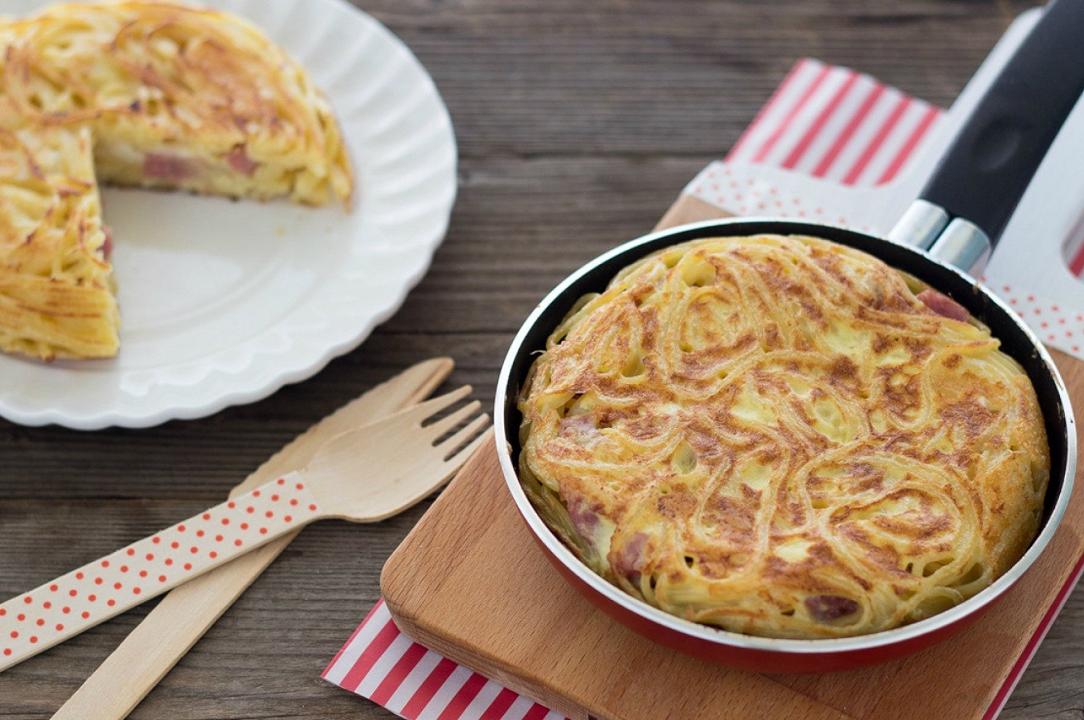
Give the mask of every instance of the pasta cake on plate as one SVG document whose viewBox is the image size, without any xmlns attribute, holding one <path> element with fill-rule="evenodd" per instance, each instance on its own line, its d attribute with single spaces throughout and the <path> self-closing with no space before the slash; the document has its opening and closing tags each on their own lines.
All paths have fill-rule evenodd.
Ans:
<svg viewBox="0 0 1084 720">
<path fill-rule="evenodd" d="M 7 171 L 0 181 L 0 349 L 40 357 L 110 357 L 118 351 L 117 312 L 111 291 L 108 232 L 103 224 L 96 183 L 159 188 L 255 199 L 285 198 L 308 206 L 350 201 L 354 182 L 339 128 L 327 101 L 298 64 L 248 22 L 227 13 L 150 0 L 60 4 L 28 18 L 0 20 L 0 151 Z"/>
<path fill-rule="evenodd" d="M 522 413 L 520 474 L 525 490 L 549 526 L 588 566 L 635 597 L 685 619 L 753 635 L 809 639 L 862 635 L 916 622 L 961 602 L 989 585 L 1021 557 L 1037 532 L 1050 469 L 1050 454 L 1036 394 L 1027 375 L 981 324 L 956 302 L 860 251 L 813 237 L 765 235 L 705 239 L 669 248 L 623 270 L 601 294 L 586 296 L 549 339 L 526 380 L 518 406 Z"/>
</svg>

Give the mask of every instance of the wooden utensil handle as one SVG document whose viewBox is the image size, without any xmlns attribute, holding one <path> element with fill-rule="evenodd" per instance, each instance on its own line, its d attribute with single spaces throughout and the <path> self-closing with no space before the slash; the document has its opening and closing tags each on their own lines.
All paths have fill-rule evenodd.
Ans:
<svg viewBox="0 0 1084 720">
<path fill-rule="evenodd" d="M 163 530 L 14 598 L 0 605 L 0 671 L 18 663 L 97 624 L 304 525 L 320 516 L 320 508 L 299 473 L 291 473 Z"/>
</svg>

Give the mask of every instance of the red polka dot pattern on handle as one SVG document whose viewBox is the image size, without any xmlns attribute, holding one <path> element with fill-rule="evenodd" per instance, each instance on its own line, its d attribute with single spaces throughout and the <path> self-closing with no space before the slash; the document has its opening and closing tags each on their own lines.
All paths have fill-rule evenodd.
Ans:
<svg viewBox="0 0 1084 720">
<path fill-rule="evenodd" d="M 166 590 L 263 542 L 290 527 L 312 518 L 318 508 L 303 483 L 280 478 L 274 481 L 275 492 L 258 490 L 213 508 L 135 543 L 131 543 L 114 553 L 0 605 L 0 670 Z M 288 502 L 290 514 L 275 512 L 271 508 Z M 264 519 L 254 526 L 245 521 L 254 516 Z M 54 603 L 56 597 L 63 597 L 69 604 Z M 179 551 L 186 560 L 183 564 L 175 557 Z M 33 636 L 18 627 L 35 629 Z M 11 611 L 16 606 L 26 612 Z"/>
</svg>

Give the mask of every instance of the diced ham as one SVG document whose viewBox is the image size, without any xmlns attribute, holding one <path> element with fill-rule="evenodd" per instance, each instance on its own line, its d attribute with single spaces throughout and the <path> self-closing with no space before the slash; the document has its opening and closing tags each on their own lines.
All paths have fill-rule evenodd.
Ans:
<svg viewBox="0 0 1084 720">
<path fill-rule="evenodd" d="M 645 533 L 637 532 L 618 551 L 614 563 L 614 569 L 635 584 L 639 582 L 644 563 L 643 553 L 647 539 Z"/>
<path fill-rule="evenodd" d="M 569 498 L 566 504 L 572 524 L 583 539 L 590 541 L 593 539 L 599 520 L 598 515 L 593 511 L 585 500 L 579 497 L 574 496 Z"/>
<path fill-rule="evenodd" d="M 180 156 L 161 153 L 147 153 L 144 158 L 143 165 L 143 175 L 148 178 L 179 182 L 192 177 L 196 172 L 196 168 L 191 160 Z"/>
<path fill-rule="evenodd" d="M 829 622 L 852 614 L 858 611 L 859 607 L 858 603 L 851 599 L 835 595 L 817 595 L 805 598 L 805 605 L 811 617 L 818 621 Z"/>
<path fill-rule="evenodd" d="M 108 226 L 103 224 L 102 228 L 104 236 L 104 240 L 101 249 L 104 260 L 109 260 L 112 252 L 113 246 L 111 230 Z"/>
<path fill-rule="evenodd" d="M 962 306 L 944 294 L 930 287 L 918 293 L 917 298 L 931 310 L 941 316 L 962 322 L 967 322 L 970 318 L 970 313 Z"/>
<path fill-rule="evenodd" d="M 240 173 L 246 175 L 251 176 L 259 166 L 258 162 L 254 161 L 247 155 L 244 145 L 236 145 L 227 156 L 227 160 L 231 168 Z"/>
<path fill-rule="evenodd" d="M 559 421 L 560 434 L 581 446 L 589 447 L 602 438 L 602 434 L 597 430 L 595 415 L 587 414 L 566 417 Z"/>
</svg>

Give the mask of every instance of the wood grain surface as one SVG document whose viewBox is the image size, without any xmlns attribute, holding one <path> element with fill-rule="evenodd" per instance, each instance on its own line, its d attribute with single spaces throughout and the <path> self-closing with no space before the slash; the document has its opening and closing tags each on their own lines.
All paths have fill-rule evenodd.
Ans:
<svg viewBox="0 0 1084 720">
<path fill-rule="evenodd" d="M 448 237 L 427 276 L 399 312 L 356 351 L 333 362 L 316 377 L 251 406 L 233 408 L 201 421 L 171 423 L 151 430 L 84 433 L 54 428 L 24 428 L 0 422 L 0 596 L 7 597 L 215 502 L 283 444 L 344 402 L 417 360 L 437 354 L 454 356 L 458 366 L 449 383 L 473 382 L 481 399 L 491 401 L 497 370 L 511 336 L 536 301 L 566 273 L 601 251 L 650 229 L 694 173 L 732 144 L 796 58 L 807 55 L 861 69 L 934 103 L 949 104 L 1015 14 L 1034 4 L 1023 0 L 781 0 L 773 3 L 726 0 L 366 0 L 360 4 L 408 43 L 433 75 L 451 111 L 459 142 L 461 192 Z M 306 530 L 134 712 L 134 718 L 388 718 L 391 714 L 323 683 L 317 675 L 376 598 L 381 564 L 424 511 L 424 505 L 381 525 L 356 526 L 331 521 Z M 120 617 L 0 675 L 0 718 L 42 718 L 54 712 L 146 612 L 145 608 Z M 1084 708 L 1084 593 L 1077 592 L 1054 627 L 1002 717 L 1080 718 Z"/>
</svg>

